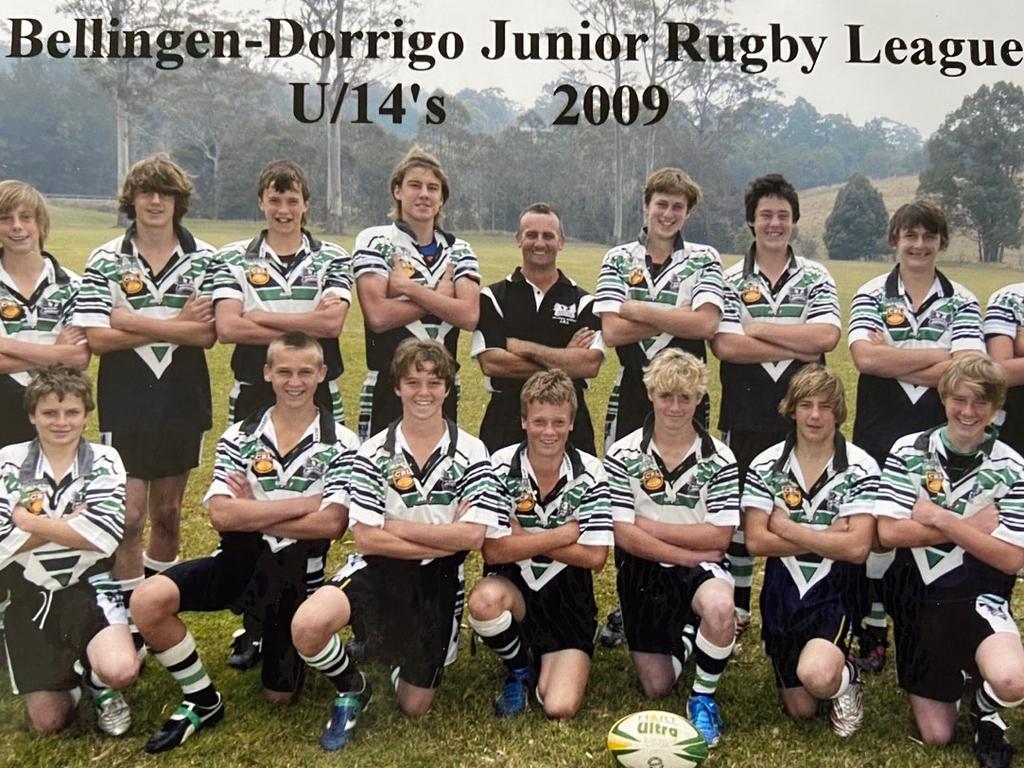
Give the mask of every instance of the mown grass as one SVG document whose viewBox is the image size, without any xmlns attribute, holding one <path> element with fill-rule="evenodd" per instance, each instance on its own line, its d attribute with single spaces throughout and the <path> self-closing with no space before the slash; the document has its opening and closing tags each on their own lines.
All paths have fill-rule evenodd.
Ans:
<svg viewBox="0 0 1024 768">
<path fill-rule="evenodd" d="M 38 738 L 24 729 L 21 703 L 0 684 L 0 764 L 25 767 L 153 765 L 254 766 L 508 766 L 583 766 L 611 764 L 603 741 L 614 719 L 637 709 L 658 708 L 683 711 L 685 688 L 660 701 L 643 700 L 625 650 L 597 652 L 587 701 L 579 717 L 570 723 L 551 723 L 535 710 L 511 722 L 495 720 L 489 705 L 500 683 L 499 663 L 486 649 L 472 658 L 466 636 L 459 661 L 449 670 L 433 711 L 417 722 L 399 716 L 383 669 L 370 668 L 377 694 L 355 741 L 341 755 L 326 755 L 316 744 L 332 692 L 326 682 L 310 674 L 298 704 L 281 710 L 261 701 L 258 671 L 239 674 L 224 665 L 227 641 L 238 621 L 228 613 L 186 617 L 211 676 L 225 696 L 229 712 L 224 724 L 166 756 L 144 756 L 142 742 L 178 704 L 180 693 L 172 679 L 153 661 L 128 695 L 135 719 L 130 733 L 117 741 L 98 736 L 89 716 L 60 738 Z M 838 741 L 823 722 L 791 724 L 777 706 L 771 670 L 759 647 L 756 622 L 723 677 L 720 699 L 727 724 L 726 738 L 711 760 L 711 765 L 834 766 L 969 766 L 975 764 L 964 732 L 950 750 L 929 749 L 913 741 L 908 707 L 890 671 L 868 681 L 866 728 L 849 741 Z M 183 555 L 193 558 L 211 552 L 216 540 L 200 502 L 210 479 L 210 465 L 217 435 L 225 428 L 230 348 L 217 346 L 207 354 L 213 379 L 215 426 L 205 443 L 203 464 L 193 475 L 185 502 Z M 48 248 L 73 270 L 81 271 L 90 249 L 118 235 L 111 215 L 58 208 Z M 362 320 L 357 305 L 351 310 L 341 342 L 347 368 L 341 387 L 352 424 L 360 385 L 364 374 Z M 467 234 L 479 256 L 486 282 L 500 279 L 520 261 L 510 235 L 502 233 Z M 479 368 L 468 360 L 469 336 L 463 335 L 461 350 L 463 393 L 461 426 L 475 433 L 486 403 Z M 951 278 L 966 284 L 984 302 L 995 288 L 1019 278 L 1009 269 L 957 263 L 945 269 Z M 559 260 L 564 271 L 592 290 L 605 246 L 572 243 Z M 855 290 L 887 265 L 831 262 L 845 314 Z M 253 222 L 215 222 L 199 220 L 189 223 L 196 235 L 217 245 L 250 235 L 258 228 Z M 601 422 L 617 364 L 611 352 L 587 399 L 597 424 Z M 852 410 L 856 378 L 844 340 L 829 359 L 846 381 Z M 614 568 L 609 566 L 596 579 L 601 615 L 614 603 Z M 1011 739 L 1019 748 L 1021 716 L 1013 712 Z M 712 401 L 718 414 L 717 364 L 712 360 Z M 335 544 L 332 560 L 338 562 L 350 544 Z M 476 557 L 468 567 L 470 584 L 480 575 Z M 353 235 L 332 238 L 350 247 Z"/>
</svg>

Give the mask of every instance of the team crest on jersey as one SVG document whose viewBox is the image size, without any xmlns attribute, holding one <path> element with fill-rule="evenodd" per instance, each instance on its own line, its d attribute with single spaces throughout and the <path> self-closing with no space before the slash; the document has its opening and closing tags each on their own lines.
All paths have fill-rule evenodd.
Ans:
<svg viewBox="0 0 1024 768">
<path fill-rule="evenodd" d="M 300 276 L 299 284 L 304 287 L 318 287 L 319 283 L 319 274 L 317 268 L 313 265 L 307 265 Z"/>
<path fill-rule="evenodd" d="M 37 304 L 36 311 L 37 317 L 42 320 L 53 321 L 59 320 L 61 308 L 57 302 L 47 299 L 43 299 Z"/>
<path fill-rule="evenodd" d="M 515 509 L 518 514 L 528 514 L 534 512 L 536 506 L 536 502 L 532 490 L 524 488 L 519 493 L 516 499 Z"/>
<path fill-rule="evenodd" d="M 664 477 L 659 469 L 655 467 L 649 467 L 644 470 L 641 482 L 644 489 L 649 492 L 657 492 L 662 490 L 665 485 Z"/>
<path fill-rule="evenodd" d="M 143 278 L 140 272 L 136 270 L 129 270 L 122 275 L 120 284 L 125 294 L 129 296 L 134 296 L 142 292 L 144 288 L 144 283 Z"/>
<path fill-rule="evenodd" d="M 576 321 L 576 309 L 575 305 L 560 304 L 556 302 L 553 306 L 552 314 L 553 318 L 564 324 L 570 323 Z"/>
<path fill-rule="evenodd" d="M 788 509 L 793 510 L 801 509 L 803 502 L 803 497 L 801 489 L 796 485 L 792 483 L 785 483 L 781 490 L 781 496 Z"/>
<path fill-rule="evenodd" d="M 253 472 L 258 476 L 265 476 L 274 473 L 274 462 L 273 455 L 267 451 L 258 451 L 253 458 L 252 465 Z"/>
<path fill-rule="evenodd" d="M 741 298 L 744 303 L 749 305 L 754 304 L 761 300 L 762 294 L 760 285 L 755 281 L 750 281 L 744 285 L 741 295 Z"/>
<path fill-rule="evenodd" d="M 902 325 L 906 322 L 906 316 L 904 307 L 900 304 L 890 304 L 885 307 L 884 316 L 885 323 L 890 327 L 896 327 Z"/>
<path fill-rule="evenodd" d="M 930 467 L 925 471 L 925 486 L 930 495 L 935 496 L 942 492 L 945 478 L 941 469 Z"/>
<path fill-rule="evenodd" d="M 927 326 L 937 331 L 945 331 L 951 325 L 951 319 L 948 313 L 942 310 L 935 311 L 928 319 Z"/>
<path fill-rule="evenodd" d="M 323 477 L 326 471 L 326 464 L 322 461 L 316 458 L 311 457 L 304 463 L 302 471 L 302 476 L 310 480 L 317 480 Z"/>
<path fill-rule="evenodd" d="M 270 275 L 267 266 L 262 264 L 252 264 L 247 271 L 247 279 L 250 284 L 257 287 L 266 285 L 270 280 Z"/>
<path fill-rule="evenodd" d="M 391 458 L 388 468 L 388 473 L 390 474 L 392 487 L 399 492 L 403 493 L 413 489 L 415 485 L 415 479 L 411 468 L 401 452 Z"/>
<path fill-rule="evenodd" d="M 0 318 L 6 321 L 12 321 L 21 319 L 24 315 L 24 310 L 21 304 L 13 299 L 4 299 L 0 301 Z"/>
<path fill-rule="evenodd" d="M 34 515 L 40 515 L 44 512 L 45 502 L 45 495 L 42 490 L 36 489 L 31 489 L 24 495 L 23 505 L 27 511 Z"/>
<path fill-rule="evenodd" d="M 194 279 L 190 275 L 182 274 L 177 279 L 173 290 L 176 295 L 187 295 L 192 294 L 195 289 Z"/>
<path fill-rule="evenodd" d="M 808 292 L 807 286 L 795 286 L 788 292 L 788 298 L 791 303 L 806 303 Z"/>
<path fill-rule="evenodd" d="M 411 279 L 417 274 L 417 270 L 411 262 L 404 258 L 399 260 L 398 268 L 405 277 Z"/>
<path fill-rule="evenodd" d="M 627 280 L 629 285 L 634 286 L 640 285 L 644 283 L 644 275 L 643 268 L 635 265 L 630 271 Z"/>
</svg>

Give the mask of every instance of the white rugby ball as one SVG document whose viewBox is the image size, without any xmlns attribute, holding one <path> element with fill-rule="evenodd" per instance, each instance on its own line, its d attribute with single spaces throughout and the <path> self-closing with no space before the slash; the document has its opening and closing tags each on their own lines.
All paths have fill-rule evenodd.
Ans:
<svg viewBox="0 0 1024 768">
<path fill-rule="evenodd" d="M 607 739 L 608 748 L 617 763 L 625 768 L 698 768 L 708 756 L 708 746 L 704 738 L 686 718 L 670 712 L 652 710 L 633 713 L 618 720 L 610 729 Z"/>
</svg>

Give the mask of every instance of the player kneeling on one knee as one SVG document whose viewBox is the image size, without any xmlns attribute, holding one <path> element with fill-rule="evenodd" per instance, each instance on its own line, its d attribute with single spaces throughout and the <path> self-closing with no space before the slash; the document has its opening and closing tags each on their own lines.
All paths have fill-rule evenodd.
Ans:
<svg viewBox="0 0 1024 768">
<path fill-rule="evenodd" d="M 692 650 L 696 659 L 696 671 L 688 709 L 691 720 L 712 747 L 720 740 L 721 721 L 714 695 L 734 645 L 735 619 L 732 578 L 722 566 L 726 549 L 739 522 L 739 475 L 732 452 L 693 419 L 707 386 L 707 367 L 691 354 L 669 348 L 656 356 L 644 371 L 644 382 L 655 410 L 644 426 L 610 446 L 605 462 L 612 498 L 616 552 L 618 594 L 622 605 L 625 634 L 645 694 L 653 698 L 668 694 Z M 686 633 L 699 621 L 695 642 Z"/>
<path fill-rule="evenodd" d="M 338 750 L 351 740 L 357 720 L 370 701 L 370 684 L 347 653 L 336 633 L 356 615 L 372 609 L 379 617 L 382 631 L 381 655 L 394 664 L 393 677 L 401 710 L 412 717 L 428 712 L 440 683 L 451 643 L 457 643 L 457 616 L 463 588 L 459 570 L 469 550 L 478 549 L 486 537 L 508 535 L 508 516 L 484 445 L 443 417 L 443 404 L 454 382 L 455 364 L 446 349 L 438 342 L 409 339 L 398 346 L 390 371 L 403 416 L 362 445 L 354 459 L 347 489 L 338 499 L 348 505 L 357 552 L 331 582 L 317 591 L 297 612 L 291 625 L 295 646 L 308 665 L 324 673 L 338 689 L 328 724 L 320 739 L 323 749 Z"/>
<path fill-rule="evenodd" d="M 573 718 L 582 704 L 588 680 L 596 626 L 596 609 L 591 572 L 602 568 L 613 540 L 609 490 L 603 466 L 596 458 L 567 444 L 574 422 L 578 399 L 571 379 L 559 369 L 532 374 L 521 391 L 521 417 L 526 441 L 500 450 L 491 458 L 498 478 L 503 482 L 512 535 L 484 541 L 485 578 L 476 585 L 469 598 L 470 625 L 505 664 L 508 676 L 502 693 L 494 703 L 499 717 L 515 716 L 527 709 L 532 662 L 539 665 L 536 692 L 548 717 Z"/>
<path fill-rule="evenodd" d="M 326 374 L 323 351 L 317 340 L 301 332 L 288 332 L 270 344 L 263 373 L 275 393 L 275 403 L 229 428 L 218 442 L 211 486 L 205 498 L 213 524 L 222 537 L 217 554 L 180 564 L 146 580 L 133 594 L 131 605 L 136 624 L 157 658 L 183 689 L 183 703 L 145 745 L 149 753 L 175 749 L 197 731 L 221 721 L 225 705 L 200 660 L 193 637 L 177 614 L 186 611 L 218 611 L 233 607 L 256 616 L 263 626 L 264 660 L 261 671 L 265 698 L 275 703 L 289 703 L 299 688 L 304 666 L 290 640 L 291 619 L 306 596 L 307 561 L 313 556 L 323 556 L 331 540 L 343 536 L 347 523 L 346 509 L 332 500 L 342 486 L 358 440 L 354 434 L 335 422 L 330 411 L 315 403 L 315 390 Z"/>
<path fill-rule="evenodd" d="M 60 365 L 40 370 L 25 390 L 25 408 L 38 437 L 3 448 L 0 458 L 0 593 L 11 592 L 4 620 L 8 664 L 14 693 L 24 694 L 31 726 L 39 733 L 53 733 L 67 726 L 79 693 L 78 680 L 91 692 L 100 730 L 110 735 L 121 735 L 130 727 L 130 712 L 119 691 L 135 681 L 139 668 L 121 595 L 109 572 L 113 555 L 124 534 L 125 469 L 115 449 L 86 442 L 81 436 L 93 401 L 88 376 L 72 366 Z"/>
<path fill-rule="evenodd" d="M 969 700 L 978 763 L 987 768 L 1010 765 L 1013 750 L 1005 738 L 999 710 L 1019 705 L 1024 699 L 1024 651 L 1010 605 L 1015 579 L 1024 562 L 1024 458 L 997 438 L 991 423 L 1004 402 L 1008 383 L 1001 368 L 982 354 L 965 354 L 951 361 L 937 384 L 948 423 L 896 441 L 884 465 L 876 510 L 880 543 L 896 549 L 897 593 L 892 596 L 897 667 L 900 686 L 907 691 L 922 740 L 943 745 L 952 739 L 966 675 L 973 679 L 975 692 Z"/>
<path fill-rule="evenodd" d="M 795 424 L 793 432 L 783 441 L 759 454 L 752 462 L 745 481 L 742 502 L 747 546 L 751 553 L 768 557 L 760 599 L 763 644 L 771 661 L 786 713 L 797 719 L 816 716 L 818 700 L 831 700 L 831 721 L 836 734 L 849 736 L 861 727 L 863 720 L 862 693 L 855 666 L 848 658 L 851 633 L 860 614 L 863 588 L 861 563 L 865 563 L 874 538 L 875 524 L 872 512 L 878 480 L 878 466 L 867 453 L 846 440 L 838 430 L 847 415 L 842 381 L 831 371 L 817 364 L 806 366 L 792 378 L 778 412 Z"/>
</svg>

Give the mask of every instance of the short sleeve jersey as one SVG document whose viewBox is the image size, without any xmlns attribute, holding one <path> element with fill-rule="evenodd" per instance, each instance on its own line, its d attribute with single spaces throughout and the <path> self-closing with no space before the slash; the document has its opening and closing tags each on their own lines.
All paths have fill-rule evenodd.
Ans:
<svg viewBox="0 0 1024 768">
<path fill-rule="evenodd" d="M 724 288 L 720 256 L 715 249 L 707 245 L 685 242 L 678 236 L 671 256 L 659 269 L 647 254 L 645 229 L 637 241 L 617 246 L 605 254 L 599 274 L 593 308 L 594 314 L 617 313 L 626 300 L 652 302 L 668 308 L 687 307 L 694 310 L 708 303 L 722 310 Z M 705 342 L 701 339 L 679 339 L 667 333 L 661 333 L 653 337 L 631 344 L 618 347 L 617 351 L 621 366 L 636 369 L 642 368 L 659 352 L 668 347 L 677 347 L 687 350 L 702 360 L 706 359 Z"/>
<path fill-rule="evenodd" d="M 471 355 L 475 358 L 489 349 L 507 349 L 507 338 L 512 337 L 557 348 L 566 348 L 576 332 L 583 328 L 599 331 L 590 348 L 604 351 L 600 335 L 600 321 L 592 312 L 593 297 L 559 271 L 556 283 L 545 293 L 528 281 L 518 266 L 508 278 L 481 289 L 479 322 L 473 335 Z M 484 376 L 484 383 L 488 391 L 518 393 L 524 383 L 524 379 L 492 378 Z M 582 390 L 586 385 L 585 381 L 577 381 L 577 386 Z"/>
<path fill-rule="evenodd" d="M 494 471 L 502 484 L 510 514 L 514 514 L 520 525 L 528 532 L 540 532 L 557 528 L 570 521 L 578 522 L 581 534 L 577 540 L 580 545 L 609 547 L 614 545 L 613 527 L 608 483 L 601 461 L 568 445 L 564 455 L 559 480 L 546 496 L 541 497 L 536 478 L 527 456 L 526 443 L 503 448 L 492 456 Z M 568 566 L 545 556 L 538 556 L 517 562 L 523 580 L 530 589 L 538 591 Z"/>
<path fill-rule="evenodd" d="M 998 290 L 989 299 L 985 311 L 983 329 L 986 340 L 995 336 L 1004 336 L 1015 342 L 1020 329 L 1024 326 L 1024 283 L 1014 283 Z M 1019 452 L 1024 451 L 1024 386 L 1019 385 L 1009 388 L 1000 423 L 999 439 L 1005 442 Z"/>
<path fill-rule="evenodd" d="M 849 327 L 849 344 L 870 340 L 872 332 L 879 332 L 891 346 L 903 349 L 937 348 L 955 352 L 969 350 L 985 352 L 979 304 L 973 294 L 938 271 L 929 296 L 915 312 L 904 288 L 897 265 L 893 270 L 864 284 L 853 298 Z M 936 389 L 899 380 L 861 373 L 858 380 L 857 407 L 853 441 L 881 462 L 898 437 L 938 425 L 946 419 Z"/>
<path fill-rule="evenodd" d="M 214 496 L 235 497 L 226 479 L 233 473 L 241 473 L 246 477 L 257 501 L 285 500 L 302 496 L 322 495 L 322 507 L 334 500 L 345 505 L 347 498 L 347 482 L 358 441 L 354 433 L 334 421 L 331 414 L 321 408 L 298 442 L 287 454 L 280 451 L 273 423 L 271 406 L 228 428 L 217 443 L 212 482 L 202 502 L 208 506 Z M 263 534 L 262 539 L 273 552 L 282 551 L 296 540 Z M 224 546 L 230 546 L 233 537 L 224 535 Z"/>
<path fill-rule="evenodd" d="M 481 278 L 477 256 L 467 242 L 441 230 L 435 230 L 436 249 L 432 257 L 425 256 L 420 250 L 411 231 L 404 222 L 399 221 L 393 224 L 365 229 L 356 238 L 353 257 L 355 281 L 365 275 L 375 274 L 387 278 L 392 269 L 400 266 L 405 268 L 414 282 L 435 290 L 450 264 L 453 281 L 468 278 L 480 284 Z M 367 327 L 365 331 L 367 368 L 371 371 L 387 370 L 398 344 L 406 338 L 441 341 L 456 360 L 459 328 L 433 315 L 427 315 L 405 326 L 378 333 Z"/>
<path fill-rule="evenodd" d="M 210 384 L 204 348 L 164 342 L 156 342 L 138 347 L 101 354 L 97 384 L 100 426 L 101 431 L 149 432 L 170 431 L 203 431 L 211 426 Z M 182 228 L 177 229 L 178 247 L 165 267 L 158 273 L 153 272 L 134 244 L 134 224 L 124 235 L 96 248 L 88 260 L 74 315 L 74 324 L 87 328 L 109 328 L 111 312 L 118 307 L 124 307 L 137 314 L 156 319 L 174 319 L 191 296 L 209 297 L 213 293 L 208 271 L 213 248 Z"/>
<path fill-rule="evenodd" d="M 91 444 L 82 439 L 76 458 L 66 475 L 58 480 L 36 440 L 7 446 L 0 452 L 0 568 L 20 566 L 25 580 L 43 589 L 53 591 L 74 585 L 83 579 L 108 573 L 109 562 L 124 535 L 125 495 L 126 473 L 120 458 L 113 448 L 98 444 Z M 69 527 L 96 547 L 97 551 L 76 549 L 52 542 L 16 555 L 31 536 L 13 524 L 13 509 L 20 504 L 31 512 L 55 519 L 67 518 L 77 512 L 68 522 Z"/>
<path fill-rule="evenodd" d="M 488 538 L 499 538 L 509 533 L 508 507 L 486 450 L 482 442 L 447 421 L 444 434 L 424 466 L 417 465 L 398 421 L 363 443 L 355 457 L 351 474 L 349 515 L 351 523 L 382 527 L 387 517 L 427 524 L 446 524 L 454 522 L 461 502 L 468 502 L 470 508 L 458 521 L 484 525 Z"/>
<path fill-rule="evenodd" d="M 742 509 L 754 508 L 770 514 L 775 507 L 786 510 L 791 520 L 816 531 L 826 530 L 838 518 L 873 513 L 879 474 L 877 463 L 865 452 L 846 440 L 837 431 L 833 457 L 820 477 L 811 486 L 807 483 L 793 454 L 795 443 L 794 436 L 771 447 L 755 458 L 746 475 L 742 498 Z M 781 563 L 801 598 L 815 586 L 828 578 L 834 561 L 811 553 L 804 554 L 770 559 Z"/>
<path fill-rule="evenodd" d="M 726 527 L 739 526 L 740 488 L 739 473 L 733 454 L 727 446 L 699 428 L 693 445 L 681 464 L 669 472 L 653 441 L 653 422 L 649 419 L 646 425 L 613 444 L 608 451 L 604 462 L 611 492 L 613 518 L 617 522 L 634 523 L 637 515 L 672 524 L 690 524 L 705 523 Z"/>
<path fill-rule="evenodd" d="M 3 266 L 3 249 L 0 247 L 0 336 L 37 344 L 54 344 L 62 329 L 73 324 L 73 314 L 81 280 L 75 273 L 61 266 L 52 255 L 44 252 L 44 265 L 31 295 L 25 296 L 20 293 L 16 283 Z M 31 374 L 27 371 L 0 375 L 0 389 L 18 391 L 27 386 L 31 379 Z"/>
<path fill-rule="evenodd" d="M 313 312 L 325 295 L 333 295 L 351 304 L 352 272 L 351 256 L 343 249 L 332 243 L 320 241 L 304 230 L 300 249 L 289 258 L 283 258 L 268 245 L 265 230 L 255 238 L 232 243 L 219 250 L 214 257 L 213 298 L 215 302 L 227 299 L 239 300 L 243 311 L 258 309 L 269 312 L 294 313 Z M 267 345 L 236 344 L 231 363 L 236 381 L 247 384 L 262 383 Z M 344 371 L 338 338 L 319 338 L 328 372 L 327 379 L 334 380 Z"/>
<path fill-rule="evenodd" d="M 994 503 L 998 508 L 999 523 L 991 536 L 1019 547 L 1024 547 L 1024 459 L 1007 445 L 996 439 L 992 429 L 965 472 L 951 472 L 956 458 L 947 447 L 943 438 L 944 427 L 906 436 L 896 442 L 883 468 L 875 512 L 876 516 L 910 520 L 914 504 L 919 497 L 927 498 L 964 519 Z M 910 550 L 922 583 L 937 594 L 959 593 L 963 596 L 989 591 L 1008 596 L 1015 579 L 976 559 L 953 542 L 931 546 L 915 547 Z"/>
<path fill-rule="evenodd" d="M 841 327 L 840 311 L 835 282 L 826 267 L 791 253 L 787 268 L 774 285 L 757 267 L 753 245 L 745 258 L 725 271 L 724 305 L 718 333 L 744 335 L 743 323 L 752 321 L 786 325 L 818 323 Z M 786 359 L 760 363 L 742 364 L 721 362 L 722 402 L 719 426 L 723 431 L 785 431 L 788 422 L 777 412 L 777 405 L 785 395 L 789 381 L 805 363 L 797 360 Z"/>
</svg>

